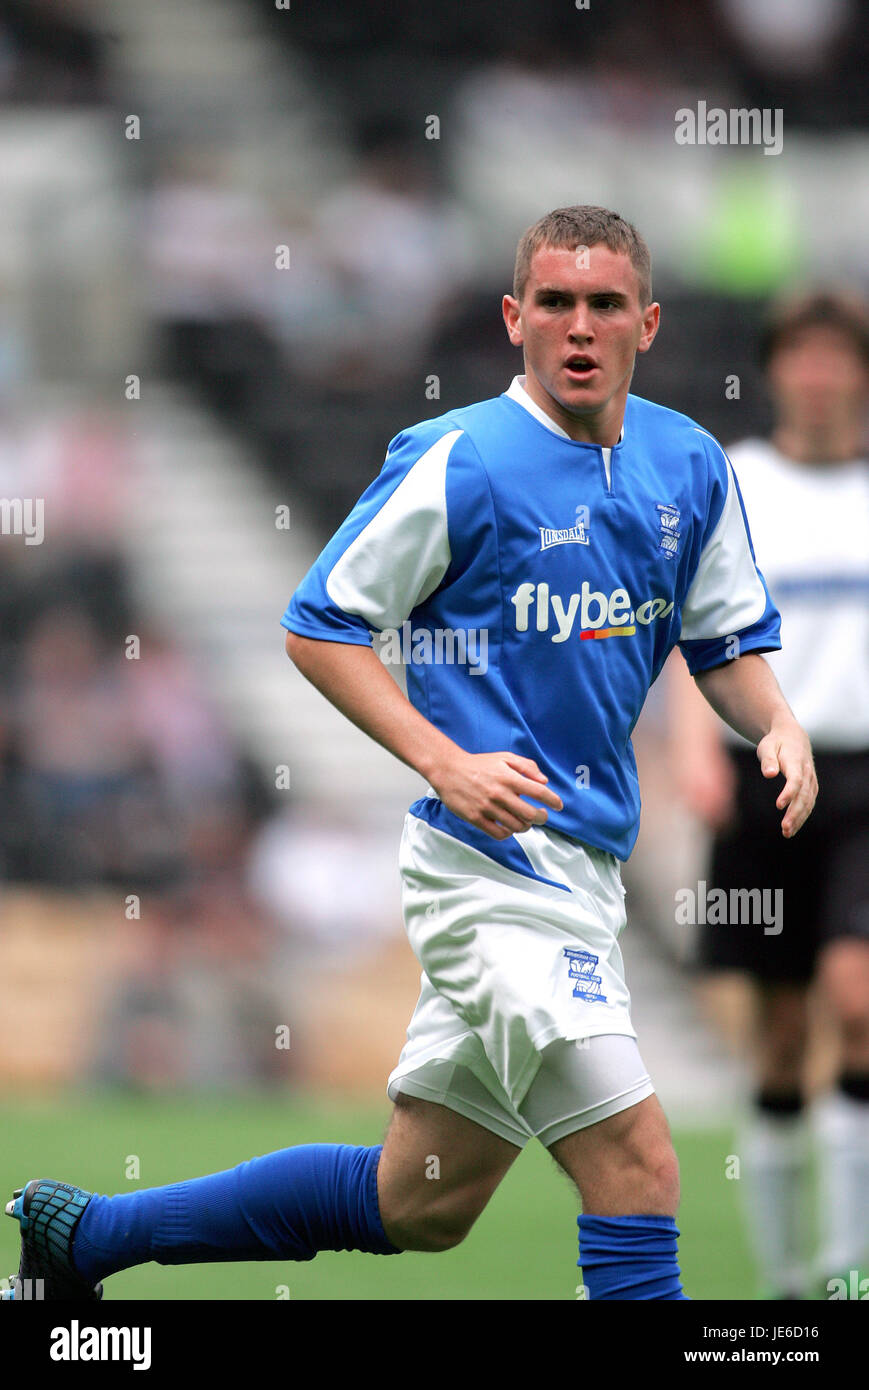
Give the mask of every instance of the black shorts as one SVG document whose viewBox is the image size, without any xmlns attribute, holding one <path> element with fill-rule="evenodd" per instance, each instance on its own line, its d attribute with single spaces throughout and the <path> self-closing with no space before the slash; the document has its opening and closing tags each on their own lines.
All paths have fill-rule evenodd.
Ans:
<svg viewBox="0 0 869 1390">
<path fill-rule="evenodd" d="M 815 753 L 819 792 L 814 812 L 791 841 L 781 835 L 782 812 L 774 804 L 784 784 L 783 778 L 763 779 L 754 749 L 737 749 L 730 754 L 737 774 L 736 811 L 733 824 L 714 840 L 707 890 L 722 889 L 734 903 L 733 890 L 768 889 L 765 902 L 770 909 L 763 921 L 746 920 L 751 914 L 734 910 L 721 922 L 698 927 L 697 960 L 703 969 L 745 971 L 767 982 L 807 982 L 813 975 L 818 951 L 831 940 L 844 937 L 869 939 L 869 751 Z M 775 903 L 780 910 L 777 918 L 771 909 Z"/>
</svg>

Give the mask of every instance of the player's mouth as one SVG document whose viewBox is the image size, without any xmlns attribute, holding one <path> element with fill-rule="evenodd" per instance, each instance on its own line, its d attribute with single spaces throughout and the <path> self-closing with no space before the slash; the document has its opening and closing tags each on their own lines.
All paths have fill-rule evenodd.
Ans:
<svg viewBox="0 0 869 1390">
<path fill-rule="evenodd" d="M 592 358 L 582 354 L 575 354 L 565 361 L 564 368 L 568 376 L 575 381 L 588 381 L 598 369 L 598 365 Z"/>
</svg>

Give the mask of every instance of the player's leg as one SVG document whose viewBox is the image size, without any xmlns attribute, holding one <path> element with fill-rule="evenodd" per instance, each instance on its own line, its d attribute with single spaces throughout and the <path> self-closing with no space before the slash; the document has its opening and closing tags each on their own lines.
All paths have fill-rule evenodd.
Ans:
<svg viewBox="0 0 869 1390">
<path fill-rule="evenodd" d="M 111 1196 L 90 1194 L 65 1184 L 31 1183 L 10 1207 L 22 1224 L 22 1278 L 47 1278 L 50 1298 L 83 1293 L 114 1272 L 148 1261 L 169 1264 L 279 1259 L 311 1260 L 319 1250 L 357 1250 L 386 1255 L 407 1249 L 436 1251 L 449 1248 L 463 1239 L 521 1148 L 444 1106 L 401 1094 L 383 1146 L 303 1145 L 255 1158 L 226 1171 L 162 1187 Z"/>
<path fill-rule="evenodd" d="M 579 1262 L 591 1299 L 683 1300 L 677 1256 L 675 1217 L 679 1199 L 679 1171 L 666 1119 L 633 1037 L 604 1035 L 574 1043 L 560 1040 L 543 1050 L 540 1069 L 520 1108 L 520 1113 L 577 1187 L 584 1211 L 579 1220 Z"/>
<path fill-rule="evenodd" d="M 766 982 L 761 980 L 756 985 L 758 1004 L 757 1016 L 756 1065 L 759 1089 L 773 1099 L 802 1091 L 808 1034 L 808 988 L 806 983 L 799 981 Z"/>
<path fill-rule="evenodd" d="M 466 1236 L 521 1149 L 449 1107 L 399 1093 L 383 1148 L 378 1173 L 379 1210 L 388 1238 L 401 1250 L 440 1251 L 456 1245 Z"/>
<path fill-rule="evenodd" d="M 803 1075 L 807 1033 L 807 993 L 814 966 L 819 901 L 819 861 L 824 844 L 813 815 L 795 842 L 783 840 L 769 786 L 759 777 L 753 749 L 733 754 L 738 812 L 730 826 L 715 838 L 708 884 L 727 893 L 753 887 L 780 890 L 783 913 L 779 932 L 767 932 L 761 923 L 706 924 L 698 930 L 700 963 L 713 971 L 739 972 L 755 991 L 756 1015 L 753 1043 L 754 1084 L 735 1145 L 742 1162 L 739 1192 L 746 1209 L 747 1233 L 764 1290 L 771 1296 L 789 1297 L 805 1287 L 808 1235 L 807 1226 L 810 1137 Z"/>
<path fill-rule="evenodd" d="M 109 1274 L 149 1261 L 165 1264 L 283 1259 L 308 1261 L 320 1250 L 357 1250 L 380 1254 L 399 1253 L 382 1228 L 377 1197 L 377 1169 L 382 1148 L 332 1144 L 311 1144 L 288 1148 L 248 1160 L 231 1169 L 161 1187 L 107 1196 L 90 1193 L 66 1183 L 39 1180 L 28 1183 L 6 1210 L 20 1222 L 22 1243 L 20 1279 L 43 1280 L 45 1298 L 85 1297 Z"/>
<path fill-rule="evenodd" d="M 866 1274 L 869 1257 L 869 1028 L 869 941 L 845 936 L 830 943 L 820 955 L 819 982 L 841 1032 L 841 1060 L 837 1086 L 818 1106 L 818 1136 L 820 1148 L 820 1227 L 822 1235 L 818 1270 L 823 1289 L 830 1277 L 849 1276 L 851 1269 Z"/>
<path fill-rule="evenodd" d="M 550 1146 L 550 1152 L 579 1189 L 584 1214 L 609 1217 L 640 1213 L 676 1218 L 680 1194 L 678 1161 L 673 1147 L 668 1124 L 657 1096 L 651 1095 L 617 1114 L 574 1132 Z"/>
<path fill-rule="evenodd" d="M 749 1228 L 763 1288 L 770 1298 L 804 1297 L 808 1240 L 808 1170 L 810 1153 L 804 1075 L 809 1023 L 807 985 L 801 982 L 758 982 L 757 987 L 756 1072 L 757 1083 L 749 1113 L 744 1120 L 738 1146 L 742 1159 L 742 1191 L 749 1217 Z"/>
<path fill-rule="evenodd" d="M 818 948 L 815 978 L 840 1032 L 840 1070 L 836 1085 L 816 1105 L 820 1187 L 819 1222 L 820 1243 L 817 1269 L 823 1297 L 828 1296 L 827 1284 L 831 1277 L 845 1275 L 850 1288 L 850 1271 L 869 1273 L 869 1206 L 865 1197 L 869 1183 L 869 795 L 869 753 L 825 754 L 818 759 L 823 778 L 828 834 L 815 868 L 823 888 L 818 910 Z"/>
<path fill-rule="evenodd" d="M 829 943 L 822 951 L 819 960 L 818 979 L 840 1029 L 842 1054 L 841 1059 L 843 1075 L 863 1079 L 869 1071 L 869 938 L 841 937 Z"/>
</svg>

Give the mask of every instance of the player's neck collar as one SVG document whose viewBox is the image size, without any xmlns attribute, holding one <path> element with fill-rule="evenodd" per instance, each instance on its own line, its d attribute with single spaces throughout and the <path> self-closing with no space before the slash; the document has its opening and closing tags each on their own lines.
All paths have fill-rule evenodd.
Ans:
<svg viewBox="0 0 869 1390">
<path fill-rule="evenodd" d="M 535 402 L 525 389 L 526 376 L 517 374 L 513 379 L 505 394 L 524 408 L 545 427 L 558 436 L 565 439 L 570 439 L 568 433 L 545 411 Z M 624 438 L 624 425 L 617 440 L 620 444 Z"/>
</svg>

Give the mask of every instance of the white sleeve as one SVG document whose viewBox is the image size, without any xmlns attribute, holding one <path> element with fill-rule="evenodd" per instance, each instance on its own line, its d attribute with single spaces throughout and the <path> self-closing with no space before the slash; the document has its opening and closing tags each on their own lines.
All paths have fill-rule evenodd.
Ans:
<svg viewBox="0 0 869 1390">
<path fill-rule="evenodd" d="M 728 460 L 728 489 L 721 515 L 704 548 L 692 583 L 682 607 L 681 641 L 706 640 L 738 633 L 758 622 L 767 608 L 768 597 L 755 563 L 734 474 Z"/>
<path fill-rule="evenodd" d="M 399 626 L 419 603 L 425 600 L 440 584 L 450 563 L 446 494 L 446 471 L 451 450 L 464 431 L 453 430 L 439 438 L 409 469 L 381 506 L 336 559 L 325 579 L 325 590 L 332 603 L 345 614 L 356 615 L 377 630 Z"/>
</svg>

